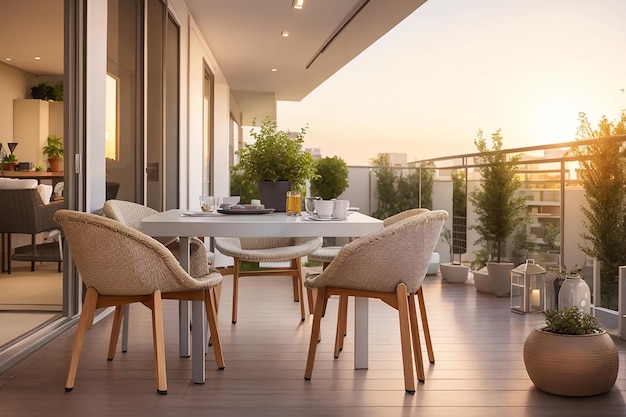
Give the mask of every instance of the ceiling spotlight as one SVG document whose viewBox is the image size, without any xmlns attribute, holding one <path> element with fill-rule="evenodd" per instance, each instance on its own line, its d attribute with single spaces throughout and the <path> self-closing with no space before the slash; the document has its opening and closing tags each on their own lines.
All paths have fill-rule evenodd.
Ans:
<svg viewBox="0 0 626 417">
<path fill-rule="evenodd" d="M 11 58 L 10 57 L 6 57 L 5 60 L 6 61 L 11 61 Z"/>
<path fill-rule="evenodd" d="M 296 9 L 302 9 L 303 7 L 304 0 L 293 0 L 292 5 L 293 8 Z"/>
<path fill-rule="evenodd" d="M 283 37 L 287 37 L 289 36 L 289 32 L 284 30 L 282 31 L 281 32 L 281 36 Z"/>
<path fill-rule="evenodd" d="M 272 72 L 276 72 L 279 70 L 276 68 L 272 68 L 271 70 Z"/>
<path fill-rule="evenodd" d="M 35 56 L 34 58 L 35 60 L 39 60 L 42 59 L 38 56 Z"/>
</svg>

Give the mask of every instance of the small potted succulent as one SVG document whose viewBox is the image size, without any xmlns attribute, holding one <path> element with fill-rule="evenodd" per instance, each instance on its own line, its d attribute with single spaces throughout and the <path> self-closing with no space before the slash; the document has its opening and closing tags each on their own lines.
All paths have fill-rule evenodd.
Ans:
<svg viewBox="0 0 626 417">
<path fill-rule="evenodd" d="M 525 366 L 530 378 L 537 388 L 549 393 L 557 395 L 576 397 L 597 395 L 609 391 L 613 386 L 617 377 L 619 366 L 618 352 L 610 335 L 599 326 L 596 318 L 575 308 L 567 308 L 548 310 L 545 314 L 546 320 L 533 329 L 524 343 L 523 354 Z"/>
</svg>

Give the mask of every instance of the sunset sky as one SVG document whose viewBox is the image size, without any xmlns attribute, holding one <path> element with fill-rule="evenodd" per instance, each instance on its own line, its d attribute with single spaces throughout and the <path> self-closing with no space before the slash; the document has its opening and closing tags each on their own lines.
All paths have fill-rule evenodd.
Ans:
<svg viewBox="0 0 626 417">
<path fill-rule="evenodd" d="M 296 131 L 307 124 L 306 146 L 320 148 L 323 156 L 339 155 L 350 165 L 365 165 L 380 152 L 406 153 L 409 161 L 433 157 L 475 152 L 473 140 L 479 128 L 488 136 L 501 127 L 505 149 L 573 140 L 578 122 L 578 112 L 586 112 L 594 127 L 602 115 L 617 121 L 626 102 L 626 62 L 626 0 L 429 0 L 409 17 L 311 93 L 300 102 L 278 102 L 278 121 L 280 129 Z"/>
</svg>

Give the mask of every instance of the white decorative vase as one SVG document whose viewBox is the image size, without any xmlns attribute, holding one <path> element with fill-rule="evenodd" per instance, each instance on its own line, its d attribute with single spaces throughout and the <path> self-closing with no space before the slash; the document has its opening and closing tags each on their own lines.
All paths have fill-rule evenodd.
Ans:
<svg viewBox="0 0 626 417">
<path fill-rule="evenodd" d="M 569 307 L 571 308 L 575 307 L 584 313 L 589 314 L 591 302 L 590 289 L 588 285 L 580 275 L 569 275 L 562 284 L 558 296 L 558 304 L 559 310 Z"/>
</svg>

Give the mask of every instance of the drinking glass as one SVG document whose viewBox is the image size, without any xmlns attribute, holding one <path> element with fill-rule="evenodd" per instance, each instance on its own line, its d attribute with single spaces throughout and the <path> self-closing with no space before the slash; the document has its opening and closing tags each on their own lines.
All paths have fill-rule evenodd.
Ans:
<svg viewBox="0 0 626 417">
<path fill-rule="evenodd" d="M 286 212 L 288 216 L 297 216 L 301 214 L 301 196 L 300 192 L 294 191 L 293 190 L 286 193 Z"/>
<path fill-rule="evenodd" d="M 201 210 L 204 212 L 213 212 L 215 208 L 215 197 L 213 196 L 204 196 L 204 195 L 199 197 Z"/>
</svg>

